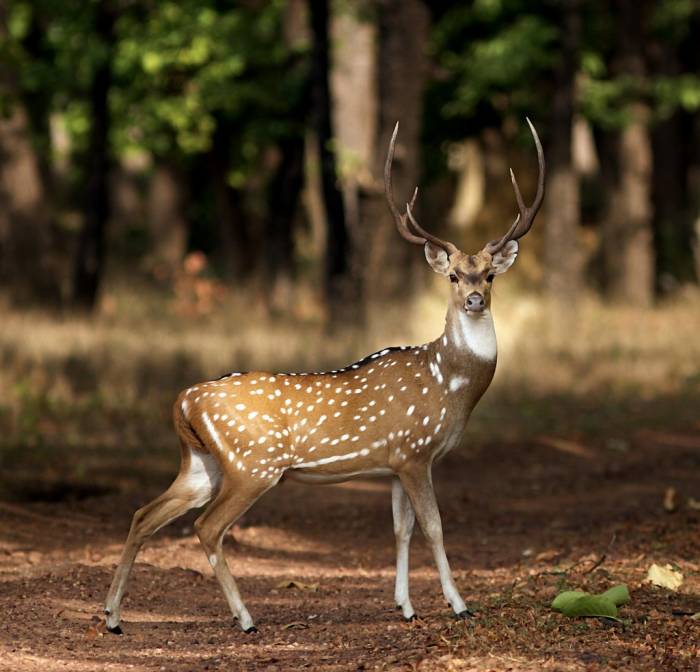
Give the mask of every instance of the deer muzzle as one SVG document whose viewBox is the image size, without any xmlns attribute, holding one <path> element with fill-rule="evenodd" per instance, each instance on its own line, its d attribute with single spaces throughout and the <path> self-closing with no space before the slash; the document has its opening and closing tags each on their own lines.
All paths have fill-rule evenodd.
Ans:
<svg viewBox="0 0 700 672">
<path fill-rule="evenodd" d="M 473 292 L 467 296 L 465 303 L 465 311 L 473 313 L 480 313 L 484 311 L 485 307 L 485 301 L 483 296 L 478 292 Z"/>
</svg>

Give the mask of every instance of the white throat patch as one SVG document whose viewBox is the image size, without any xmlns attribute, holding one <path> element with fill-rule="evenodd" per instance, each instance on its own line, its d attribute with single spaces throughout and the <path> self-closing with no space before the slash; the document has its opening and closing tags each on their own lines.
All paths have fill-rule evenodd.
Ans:
<svg viewBox="0 0 700 672">
<path fill-rule="evenodd" d="M 448 337 L 457 348 L 469 350 L 480 359 L 491 360 L 496 359 L 497 349 L 497 341 L 492 317 L 490 311 L 485 311 L 477 317 L 470 316 L 464 310 L 458 310 L 456 317 L 449 326 Z"/>
</svg>

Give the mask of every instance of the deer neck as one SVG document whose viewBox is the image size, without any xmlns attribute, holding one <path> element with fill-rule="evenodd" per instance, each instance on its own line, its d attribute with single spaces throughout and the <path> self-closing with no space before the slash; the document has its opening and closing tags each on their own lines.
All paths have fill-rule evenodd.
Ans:
<svg viewBox="0 0 700 672">
<path fill-rule="evenodd" d="M 442 360 L 441 373 L 450 392 L 460 395 L 464 394 L 476 403 L 490 383 L 495 370 L 497 354 L 497 346 L 495 330 L 491 313 L 487 310 L 477 316 L 468 314 L 462 308 L 449 305 L 444 333 L 433 345 L 437 353 L 436 360 Z"/>
</svg>

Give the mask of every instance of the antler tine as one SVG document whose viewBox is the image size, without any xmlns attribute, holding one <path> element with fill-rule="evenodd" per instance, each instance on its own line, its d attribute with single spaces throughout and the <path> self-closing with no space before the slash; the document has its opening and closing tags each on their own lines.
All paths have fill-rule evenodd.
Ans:
<svg viewBox="0 0 700 672">
<path fill-rule="evenodd" d="M 491 241 L 484 248 L 488 253 L 492 255 L 499 251 L 511 238 L 511 237 L 517 228 L 521 217 L 519 213 L 510 228 L 502 238 Z"/>
<path fill-rule="evenodd" d="M 413 200 L 415 200 L 415 194 L 417 194 L 417 187 L 414 193 L 414 198 L 410 204 L 407 204 L 407 213 L 409 221 L 415 230 L 428 241 L 443 249 L 450 255 L 458 251 L 457 247 L 448 241 L 445 241 L 434 236 L 423 229 L 417 222 L 413 216 L 412 212 Z"/>
<path fill-rule="evenodd" d="M 394 218 L 398 230 L 402 237 L 414 244 L 425 244 L 425 239 L 415 235 L 409 231 L 406 221 L 406 215 L 400 214 L 396 206 L 393 198 L 392 181 L 391 171 L 395 148 L 395 144 L 399 127 L 399 122 L 397 122 L 392 135 L 390 143 L 384 170 L 385 195 L 391 212 Z M 417 187 L 413 194 L 412 204 L 417 196 Z"/>
<path fill-rule="evenodd" d="M 451 242 L 441 240 L 424 230 L 415 220 L 411 212 L 418 196 L 418 187 L 416 187 L 407 208 L 406 214 L 401 214 L 396 206 L 393 198 L 392 179 L 391 171 L 399 125 L 397 121 L 390 143 L 384 170 L 385 192 L 389 207 L 394 217 L 398 229 L 401 235 L 410 242 L 423 245 L 428 241 L 443 249 L 450 255 L 458 250 Z M 407 223 L 407 218 L 409 219 L 418 235 L 411 231 Z"/>
<path fill-rule="evenodd" d="M 543 150 L 539 137 L 530 119 L 525 117 L 531 131 L 537 150 L 539 174 L 536 194 L 531 206 L 526 206 L 514 173 L 510 168 L 511 180 L 514 190 L 519 213 L 509 231 L 500 239 L 492 241 L 486 245 L 485 250 L 491 254 L 495 254 L 510 240 L 517 240 L 528 233 L 544 198 L 546 169 Z"/>
</svg>

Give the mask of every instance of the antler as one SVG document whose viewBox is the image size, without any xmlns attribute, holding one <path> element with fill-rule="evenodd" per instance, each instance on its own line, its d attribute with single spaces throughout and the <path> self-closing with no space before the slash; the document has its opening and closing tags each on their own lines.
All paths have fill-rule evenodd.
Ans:
<svg viewBox="0 0 700 672">
<path fill-rule="evenodd" d="M 527 234 L 541 205 L 544 195 L 545 169 L 545 162 L 540 139 L 531 121 L 525 117 L 533 136 L 537 151 L 539 171 L 537 190 L 532 206 L 526 207 L 513 170 L 509 170 L 519 210 L 519 214 L 506 234 L 501 238 L 490 242 L 485 246 L 484 250 L 493 255 L 502 249 L 509 240 L 517 240 Z"/>
<path fill-rule="evenodd" d="M 415 203 L 418 192 L 418 186 L 414 191 L 411 201 L 406 207 L 406 214 L 401 214 L 395 204 L 393 197 L 391 171 L 395 147 L 396 138 L 398 133 L 399 123 L 397 122 L 391 138 L 384 171 L 385 193 L 389 207 L 395 220 L 397 228 L 402 237 L 412 243 L 424 245 L 427 241 L 443 249 L 449 256 L 459 250 L 451 243 L 440 239 L 424 230 L 415 220 L 411 211 Z M 410 230 L 407 223 L 407 219 L 411 221 L 412 226 L 419 235 L 417 235 Z"/>
</svg>

